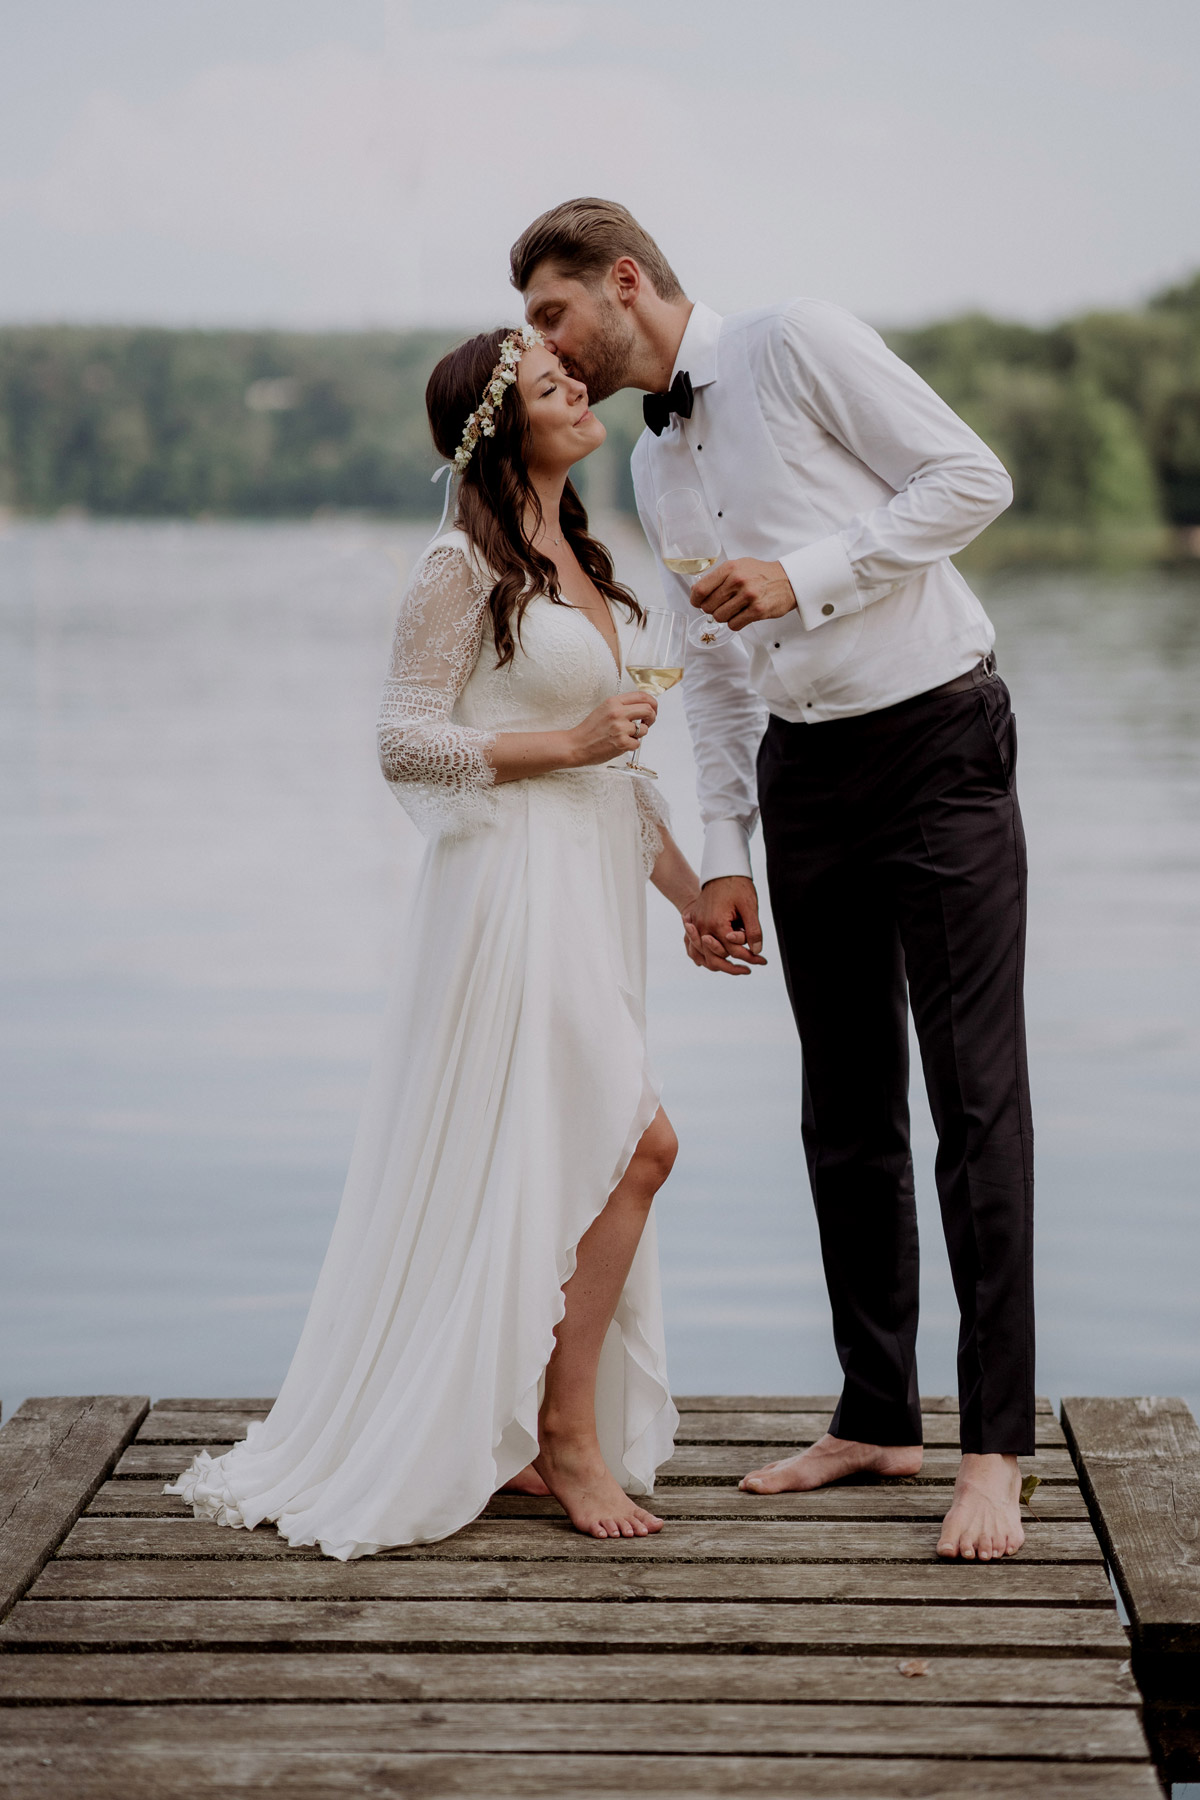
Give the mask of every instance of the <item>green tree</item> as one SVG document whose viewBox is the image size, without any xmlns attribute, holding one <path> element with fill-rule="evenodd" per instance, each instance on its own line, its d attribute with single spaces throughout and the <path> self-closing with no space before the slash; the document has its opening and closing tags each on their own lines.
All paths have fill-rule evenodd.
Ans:
<svg viewBox="0 0 1200 1800">
<path fill-rule="evenodd" d="M 320 508 L 360 509 L 396 515 L 429 515 L 440 502 L 428 481 L 435 464 L 423 407 L 424 382 L 454 336 L 435 332 L 318 334 L 69 327 L 0 329 L 0 502 L 33 513 L 69 506 L 107 514 L 301 516 Z M 1013 475 L 1016 501 L 1003 529 L 1075 533 L 1074 541 L 1116 533 L 1153 533 L 1157 523 L 1200 524 L 1200 275 L 1157 296 L 1141 311 L 1087 313 L 1045 329 L 971 314 L 888 335 L 890 342 L 996 450 Z M 602 405 L 610 441 L 579 479 L 594 503 L 634 510 L 627 459 L 641 427 L 639 395 L 621 393 Z"/>
</svg>

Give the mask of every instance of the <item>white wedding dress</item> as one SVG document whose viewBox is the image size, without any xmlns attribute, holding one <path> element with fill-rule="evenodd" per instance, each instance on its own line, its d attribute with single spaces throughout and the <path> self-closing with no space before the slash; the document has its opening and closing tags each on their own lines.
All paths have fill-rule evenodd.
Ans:
<svg viewBox="0 0 1200 1800">
<path fill-rule="evenodd" d="M 485 603 L 493 581 L 455 531 L 428 547 L 405 589 L 380 722 L 380 760 L 399 800 L 433 840 L 426 852 L 337 1220 L 297 1350 L 270 1416 L 219 1459 L 202 1452 L 169 1491 L 183 1496 L 197 1516 L 244 1528 L 271 1520 L 291 1545 L 315 1545 L 339 1560 L 448 1535 L 477 1516 L 492 1494 L 535 1457 L 542 1382 L 579 1240 L 605 1204 L 660 1103 L 643 1036 L 645 876 L 662 846 L 655 785 L 602 767 L 497 784 L 483 751 L 497 732 L 567 729 L 624 685 L 606 641 L 584 613 L 540 596 L 528 604 L 514 660 L 498 670 Z M 651 1494 L 657 1468 L 671 1455 L 677 1418 L 667 1383 L 654 1219 L 650 1217 L 602 1351 L 595 1406 L 601 1447 L 618 1481 L 634 1494 Z"/>
</svg>

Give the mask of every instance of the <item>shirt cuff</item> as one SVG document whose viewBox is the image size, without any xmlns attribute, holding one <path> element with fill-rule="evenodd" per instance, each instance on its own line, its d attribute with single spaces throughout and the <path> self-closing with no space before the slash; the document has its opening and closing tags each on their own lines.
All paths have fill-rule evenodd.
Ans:
<svg viewBox="0 0 1200 1800">
<path fill-rule="evenodd" d="M 835 618 L 862 611 L 862 602 L 855 583 L 850 557 L 840 536 L 834 535 L 786 555 L 780 560 L 794 592 L 800 617 L 806 630 L 812 630 Z"/>
<path fill-rule="evenodd" d="M 706 882 L 722 877 L 744 876 L 752 879 L 748 831 L 735 818 L 711 821 L 706 828 L 700 878 L 702 887 Z"/>
</svg>

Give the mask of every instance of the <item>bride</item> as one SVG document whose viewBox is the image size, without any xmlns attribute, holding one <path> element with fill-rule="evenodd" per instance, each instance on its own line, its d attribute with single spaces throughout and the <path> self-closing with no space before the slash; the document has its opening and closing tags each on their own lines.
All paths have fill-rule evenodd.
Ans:
<svg viewBox="0 0 1200 1800">
<path fill-rule="evenodd" d="M 218 1460 L 202 1452 L 169 1491 L 184 1496 L 197 1516 L 244 1528 L 272 1520 L 286 1540 L 343 1560 L 448 1535 L 476 1517 L 497 1488 L 554 1494 L 578 1529 L 599 1538 L 645 1536 L 663 1523 L 626 1493 L 649 1496 L 678 1424 L 667 1381 L 652 1204 L 678 1148 L 646 1058 L 644 1016 L 644 875 L 682 912 L 699 883 L 666 829 L 651 782 L 603 766 L 635 745 L 655 718 L 655 700 L 626 688 L 617 620 L 641 617 L 636 599 L 618 584 L 567 475 L 604 440 L 604 428 L 537 332 L 527 329 L 476 336 L 440 361 L 426 391 L 433 439 L 461 474 L 456 527 L 430 544 L 411 575 L 402 601 L 379 728 L 382 767 L 402 804 L 430 836 L 412 917 L 400 935 L 400 964 L 332 1238 L 295 1356 L 269 1418 Z"/>
</svg>

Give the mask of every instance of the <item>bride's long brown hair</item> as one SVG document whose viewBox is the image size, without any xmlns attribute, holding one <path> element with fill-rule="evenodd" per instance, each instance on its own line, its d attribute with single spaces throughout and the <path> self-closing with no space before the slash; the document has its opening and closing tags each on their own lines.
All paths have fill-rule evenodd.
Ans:
<svg viewBox="0 0 1200 1800">
<path fill-rule="evenodd" d="M 527 512 L 539 526 L 543 511 L 527 470 L 532 441 L 528 412 L 515 382 L 494 414 L 495 436 L 480 438 L 461 479 L 455 520 L 496 580 L 488 600 L 499 667 L 513 659 L 526 606 L 538 593 L 562 604 L 555 564 L 535 549 L 524 528 Z M 477 409 L 499 358 L 500 348 L 510 328 L 501 328 L 472 338 L 443 357 L 433 371 L 426 389 L 427 414 L 438 453 L 450 459 L 458 449 L 466 419 Z M 598 590 L 633 618 L 641 620 L 642 609 L 633 593 L 615 580 L 610 553 L 589 533 L 587 512 L 569 479 L 564 488 L 558 523 L 579 562 Z"/>
</svg>

